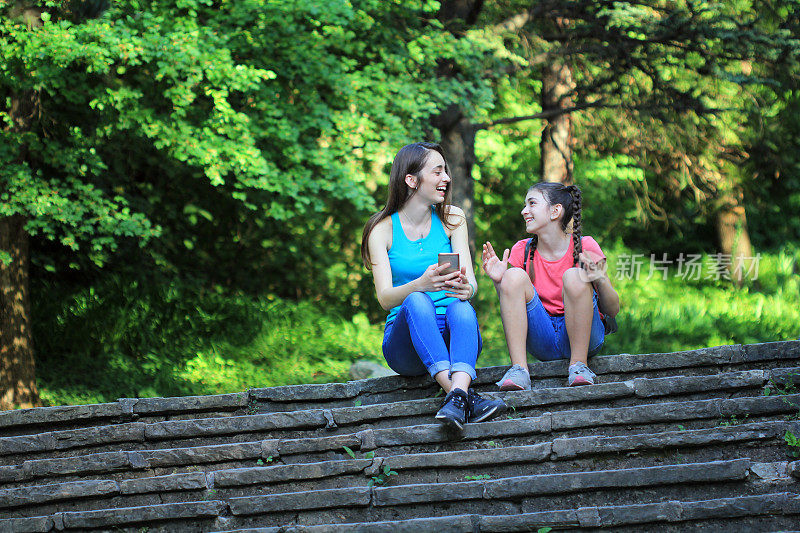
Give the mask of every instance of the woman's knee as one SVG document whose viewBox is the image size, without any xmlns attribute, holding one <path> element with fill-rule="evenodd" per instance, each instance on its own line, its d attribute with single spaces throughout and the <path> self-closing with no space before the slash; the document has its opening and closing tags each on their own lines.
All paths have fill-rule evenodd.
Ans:
<svg viewBox="0 0 800 533">
<path fill-rule="evenodd" d="M 591 284 L 585 277 L 582 270 L 576 266 L 567 270 L 562 276 L 564 295 L 579 295 L 586 292 L 591 292 Z"/>
<path fill-rule="evenodd" d="M 473 324 L 477 325 L 477 317 L 474 308 L 468 302 L 459 300 L 450 304 L 447 308 L 446 313 L 446 319 L 449 324 Z"/>
<path fill-rule="evenodd" d="M 435 307 L 431 298 L 429 295 L 423 292 L 411 292 L 404 300 L 401 307 L 416 311 L 435 311 Z"/>
</svg>

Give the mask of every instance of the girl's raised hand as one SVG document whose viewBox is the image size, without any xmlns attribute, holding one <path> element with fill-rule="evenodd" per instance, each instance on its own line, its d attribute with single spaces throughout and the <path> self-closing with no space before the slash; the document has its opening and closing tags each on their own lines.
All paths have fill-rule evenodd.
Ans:
<svg viewBox="0 0 800 533">
<path fill-rule="evenodd" d="M 448 282 L 461 276 L 461 272 L 457 271 L 447 274 L 443 274 L 443 271 L 449 268 L 450 264 L 446 263 L 441 265 L 437 264 L 433 264 L 429 266 L 418 280 L 419 284 L 418 290 L 425 292 L 433 292 L 445 289 L 449 289 Z"/>
<path fill-rule="evenodd" d="M 588 282 L 593 282 L 601 279 L 606 276 L 606 258 L 601 258 L 595 254 L 584 250 L 579 256 L 580 260 L 580 265 L 582 269 L 580 278 Z"/>
<path fill-rule="evenodd" d="M 508 261 L 510 253 L 509 249 L 505 249 L 502 260 L 496 254 L 490 242 L 487 241 L 483 246 L 482 257 L 482 265 L 483 269 L 486 273 L 495 283 L 499 283 L 508 268 Z"/>
</svg>

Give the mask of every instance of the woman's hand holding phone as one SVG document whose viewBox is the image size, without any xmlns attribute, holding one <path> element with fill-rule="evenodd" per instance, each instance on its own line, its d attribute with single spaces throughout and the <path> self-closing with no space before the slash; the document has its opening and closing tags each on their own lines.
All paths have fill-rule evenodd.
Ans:
<svg viewBox="0 0 800 533">
<path fill-rule="evenodd" d="M 449 282 L 461 276 L 461 272 L 455 271 L 448 274 L 443 274 L 450 266 L 449 262 L 444 264 L 433 264 L 429 266 L 418 280 L 418 290 L 425 292 L 434 292 L 446 289 Z"/>
<path fill-rule="evenodd" d="M 473 287 L 470 285 L 466 276 L 466 267 L 461 267 L 460 271 L 454 273 L 459 275 L 453 280 L 446 282 L 448 289 L 447 296 L 453 297 L 463 301 L 467 300 L 473 296 Z"/>
</svg>

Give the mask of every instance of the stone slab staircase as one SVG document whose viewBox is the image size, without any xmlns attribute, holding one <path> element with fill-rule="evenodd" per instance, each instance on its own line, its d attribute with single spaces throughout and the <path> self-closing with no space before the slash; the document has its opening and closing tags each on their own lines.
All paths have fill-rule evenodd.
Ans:
<svg viewBox="0 0 800 533">
<path fill-rule="evenodd" d="M 800 447 L 787 445 L 787 435 L 800 435 L 800 340 L 762 344 L 723 346 L 679 353 L 601 356 L 591 362 L 600 383 L 590 387 L 565 388 L 566 362 L 531 363 L 535 389 L 527 392 L 492 393 L 505 367 L 479 368 L 477 390 L 502 396 L 512 409 L 494 421 L 467 425 L 460 440 L 432 421 L 442 399 L 430 379 L 388 377 L 341 383 L 253 389 L 239 394 L 173 398 L 124 399 L 106 404 L 41 408 L 0 413 L 0 532 L 85 531 L 346 531 L 481 532 L 609 529 L 615 531 L 785 531 L 800 528 L 800 465 L 795 456 Z"/>
</svg>

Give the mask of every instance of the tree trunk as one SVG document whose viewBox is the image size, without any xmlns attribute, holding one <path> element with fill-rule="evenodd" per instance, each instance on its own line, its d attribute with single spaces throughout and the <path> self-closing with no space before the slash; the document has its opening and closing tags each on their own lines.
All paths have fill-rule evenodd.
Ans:
<svg viewBox="0 0 800 533">
<path fill-rule="evenodd" d="M 0 261 L 0 409 L 24 408 L 41 405 L 35 381 L 35 367 L 30 324 L 28 249 L 29 236 L 24 228 L 25 220 L 22 216 L 0 217 L 0 249 L 11 256 L 8 265 Z"/>
<path fill-rule="evenodd" d="M 717 213 L 715 222 L 720 243 L 720 252 L 724 258 L 731 260 L 728 269 L 732 281 L 740 287 L 746 279 L 752 279 L 757 275 L 756 264 L 754 264 L 753 251 L 747 227 L 746 214 L 742 201 L 742 192 L 732 192 L 727 194 L 721 207 Z"/>
<path fill-rule="evenodd" d="M 474 261 L 476 252 L 475 243 L 474 203 L 474 182 L 472 176 L 472 167 L 475 161 L 475 128 L 459 107 L 454 104 L 433 119 L 433 125 L 439 130 L 441 143 L 450 169 L 453 186 L 453 203 L 464 210 L 468 227 L 470 249 Z M 483 0 L 443 0 L 441 5 L 438 17 L 448 31 L 457 36 L 462 34 L 469 27 L 475 24 L 483 5 Z M 442 61 L 438 66 L 439 76 L 443 78 L 453 77 L 457 74 L 455 65 L 448 61 Z"/>
<path fill-rule="evenodd" d="M 570 113 L 563 113 L 547 121 L 543 131 L 540 146 L 542 180 L 548 182 L 559 182 L 568 185 L 573 182 L 572 133 L 572 125 Z M 541 99 L 542 111 L 547 111 L 572 107 L 572 100 L 564 96 L 573 88 L 573 81 L 569 67 L 557 61 L 548 64 L 543 68 L 542 89 Z"/>
</svg>

